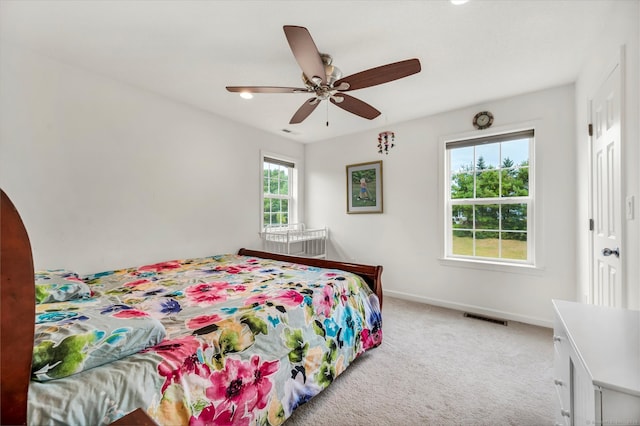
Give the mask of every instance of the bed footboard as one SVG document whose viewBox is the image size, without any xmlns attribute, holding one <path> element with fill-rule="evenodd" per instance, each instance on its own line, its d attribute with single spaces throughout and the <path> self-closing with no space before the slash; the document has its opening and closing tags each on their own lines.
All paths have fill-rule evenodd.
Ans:
<svg viewBox="0 0 640 426">
<path fill-rule="evenodd" d="M 238 252 L 239 255 L 251 256 L 276 260 L 302 264 L 317 267 L 334 269 L 338 269 L 354 273 L 362 277 L 377 296 L 380 302 L 382 308 L 383 296 L 381 276 L 383 268 L 381 265 L 370 265 L 344 262 L 328 260 L 324 259 L 310 258 L 280 254 L 241 248 Z"/>
</svg>

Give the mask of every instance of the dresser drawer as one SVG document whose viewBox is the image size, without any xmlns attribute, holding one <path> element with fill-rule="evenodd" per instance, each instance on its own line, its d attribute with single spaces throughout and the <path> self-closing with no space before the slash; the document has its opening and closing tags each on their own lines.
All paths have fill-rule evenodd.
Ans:
<svg viewBox="0 0 640 426">
<path fill-rule="evenodd" d="M 562 419 L 567 419 L 571 406 L 570 395 L 571 365 L 571 357 L 572 349 L 567 334 L 562 325 L 562 323 L 558 317 L 555 318 L 553 339 L 554 349 L 554 369 L 553 382 L 558 398 L 559 406 L 555 408 Z"/>
</svg>

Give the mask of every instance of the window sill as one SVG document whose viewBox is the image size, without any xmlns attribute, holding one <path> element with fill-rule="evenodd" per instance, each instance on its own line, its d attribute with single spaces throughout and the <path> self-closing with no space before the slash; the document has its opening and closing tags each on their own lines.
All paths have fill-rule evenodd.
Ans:
<svg viewBox="0 0 640 426">
<path fill-rule="evenodd" d="M 475 269 L 490 271 L 511 273 L 533 275 L 542 275 L 545 269 L 539 266 L 524 264 L 520 265 L 516 264 L 506 264 L 498 262 L 465 259 L 449 258 L 439 258 L 438 260 L 441 265 L 451 267 L 457 267 Z"/>
</svg>

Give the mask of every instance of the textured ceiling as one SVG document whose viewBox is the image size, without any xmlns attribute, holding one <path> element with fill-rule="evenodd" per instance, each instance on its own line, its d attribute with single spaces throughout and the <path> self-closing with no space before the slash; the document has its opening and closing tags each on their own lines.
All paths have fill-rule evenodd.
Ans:
<svg viewBox="0 0 640 426">
<path fill-rule="evenodd" d="M 46 0 L 0 0 L 0 41 L 33 50 L 60 61 L 90 70 L 245 124 L 301 142 L 312 142 L 352 133 L 360 132 L 483 102 L 573 82 L 585 60 L 590 45 L 605 28 L 605 20 L 615 0 L 471 0 L 463 6 L 454 6 L 447 0 L 403 1 L 228 1 L 114 0 L 110 1 Z M 345 76 L 368 68 L 415 57 L 422 62 L 422 72 L 404 79 L 349 93 L 379 109 L 383 114 L 371 122 L 324 102 L 302 124 L 288 125 L 290 117 L 310 95 L 302 94 L 259 94 L 249 101 L 225 90 L 226 85 L 302 86 L 301 72 L 291 52 L 282 29 L 283 25 L 297 25 L 307 27 L 320 51 L 331 54 Z"/>
</svg>

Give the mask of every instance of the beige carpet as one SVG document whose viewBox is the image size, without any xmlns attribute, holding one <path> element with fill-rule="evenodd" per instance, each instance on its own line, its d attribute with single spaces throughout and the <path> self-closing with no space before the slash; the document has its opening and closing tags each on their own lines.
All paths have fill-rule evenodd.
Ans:
<svg viewBox="0 0 640 426">
<path fill-rule="evenodd" d="M 527 426 L 550 425 L 554 423 L 554 388 L 552 380 L 553 360 L 552 330 L 511 321 L 506 326 L 464 317 L 461 312 L 394 298 L 385 297 L 383 312 L 383 344 L 360 357 L 328 388 L 297 410 L 285 425 L 508 425 Z"/>
</svg>

